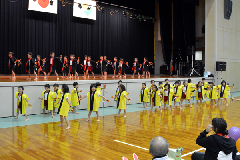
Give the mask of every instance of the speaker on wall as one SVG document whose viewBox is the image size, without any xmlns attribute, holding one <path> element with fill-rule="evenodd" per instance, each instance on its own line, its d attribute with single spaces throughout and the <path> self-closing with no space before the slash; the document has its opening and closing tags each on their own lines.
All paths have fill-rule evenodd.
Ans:
<svg viewBox="0 0 240 160">
<path fill-rule="evenodd" d="M 216 63 L 216 71 L 226 71 L 226 62 L 222 62 L 218 61 Z"/>
<path fill-rule="evenodd" d="M 232 1 L 230 0 L 224 0 L 224 18 L 228 20 L 229 20 L 232 12 Z"/>
</svg>

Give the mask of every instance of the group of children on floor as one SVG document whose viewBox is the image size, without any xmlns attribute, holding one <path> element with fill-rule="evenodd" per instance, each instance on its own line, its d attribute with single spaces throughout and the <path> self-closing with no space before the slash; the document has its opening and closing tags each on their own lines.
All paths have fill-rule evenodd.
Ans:
<svg viewBox="0 0 240 160">
<path fill-rule="evenodd" d="M 107 76 L 108 66 L 112 66 L 114 74 L 113 78 L 126 78 L 126 69 L 130 67 L 128 67 L 128 62 L 124 62 L 124 58 L 117 59 L 119 58 L 115 57 L 113 62 L 107 59 L 107 56 L 100 56 L 100 60 L 96 61 L 92 61 L 91 56 L 84 55 L 84 60 L 80 64 L 80 57 L 76 59 L 75 55 L 71 54 L 69 60 L 67 56 L 55 57 L 55 53 L 50 51 L 50 59 L 46 60 L 46 58 L 41 58 L 41 55 L 38 55 L 34 60 L 32 52 L 27 53 L 28 59 L 26 63 L 26 72 L 29 76 L 30 80 L 31 74 L 35 74 L 35 79 L 36 81 L 39 77 L 41 71 L 44 75 L 44 79 L 48 79 L 48 78 L 51 73 L 55 74 L 58 80 L 57 64 L 60 64 L 61 68 L 62 78 L 71 78 L 74 76 L 78 79 L 78 71 L 79 65 L 84 73 L 83 78 L 89 77 L 89 73 L 93 73 L 92 74 L 95 79 L 94 71 L 93 70 L 95 66 L 96 66 L 101 74 L 101 78 L 106 78 Z M 139 71 L 142 70 L 142 76 L 143 78 L 146 74 L 146 78 L 150 77 L 149 67 L 153 65 L 153 63 L 148 61 L 148 59 L 144 56 L 144 62 L 141 64 L 138 63 L 138 58 L 135 58 L 132 69 L 133 74 L 132 78 L 136 73 L 140 79 L 140 75 Z M 8 65 L 8 69 L 12 76 L 11 78 L 16 79 L 15 72 L 15 66 L 21 64 L 21 60 L 16 59 L 13 52 L 8 53 L 9 58 Z M 47 69 L 46 64 L 48 67 Z"/>
<path fill-rule="evenodd" d="M 196 92 L 196 96 L 197 104 L 199 100 L 202 107 L 202 102 L 206 97 L 211 99 L 211 104 L 215 103 L 222 98 L 226 101 L 226 105 L 228 105 L 228 101 L 227 99 L 230 94 L 230 87 L 234 86 L 228 86 L 225 81 L 221 81 L 221 85 L 215 86 L 213 82 L 205 82 L 205 78 L 204 78 L 200 81 L 196 85 L 191 82 L 190 78 L 181 85 L 181 81 L 176 81 L 173 85 L 169 84 L 169 80 L 165 78 L 165 84 L 159 81 L 159 86 L 156 85 L 154 80 L 151 81 L 151 86 L 146 88 L 146 83 L 142 83 L 142 87 L 140 93 L 140 102 L 143 102 L 143 107 L 147 109 L 149 101 L 152 109 L 157 106 L 161 107 L 161 103 L 165 104 L 164 105 L 164 111 L 168 104 L 173 111 L 172 104 L 176 105 L 177 102 L 182 110 L 182 104 L 185 99 L 190 103 L 190 107 L 192 107 L 191 97 L 194 96 L 194 92 Z M 60 115 L 61 123 L 59 126 L 63 126 L 64 118 L 68 125 L 67 129 L 71 128 L 70 127 L 68 118 L 67 117 L 70 109 L 74 114 L 78 114 L 77 110 L 77 106 L 80 105 L 80 101 L 85 98 L 88 98 L 87 110 L 89 111 L 87 122 L 88 122 L 93 111 L 97 113 L 97 120 L 99 123 L 99 112 L 98 114 L 99 103 L 105 101 L 109 101 L 102 94 L 101 90 L 106 88 L 101 88 L 101 83 L 98 82 L 90 85 L 90 90 L 83 98 L 80 94 L 81 90 L 78 89 L 78 83 L 74 81 L 73 85 L 73 89 L 70 95 L 69 88 L 65 83 L 60 90 L 58 83 L 53 85 L 55 91 L 50 91 L 50 85 L 48 84 L 45 85 L 45 89 L 42 93 L 42 97 L 38 98 L 42 100 L 43 117 L 45 114 L 45 110 L 51 111 L 52 118 L 54 118 L 55 109 L 58 109 L 58 114 Z M 118 82 L 118 86 L 114 99 L 116 101 L 116 105 L 119 110 L 118 115 L 119 117 L 122 109 L 124 111 L 124 117 L 126 117 L 127 101 L 131 101 L 127 97 L 128 94 L 125 87 L 120 79 Z M 19 86 L 16 95 L 18 105 L 17 110 L 17 115 L 15 119 L 17 119 L 20 111 L 21 114 L 25 114 L 27 122 L 29 119 L 26 113 L 26 109 L 28 106 L 31 107 L 28 96 L 23 93 L 25 87 Z"/>
<path fill-rule="evenodd" d="M 191 79 L 189 79 L 182 84 L 180 80 L 176 81 L 173 85 L 169 84 L 169 80 L 165 78 L 165 85 L 161 82 L 159 82 L 159 86 L 156 85 L 154 80 L 151 81 L 151 86 L 149 87 L 146 86 L 146 83 L 142 83 L 142 87 L 140 93 L 140 101 L 143 102 L 143 107 L 147 108 L 147 104 L 149 101 L 152 108 L 158 106 L 161 108 L 161 103 L 165 104 L 164 105 L 164 111 L 166 108 L 166 104 L 167 106 L 168 104 L 173 111 L 172 104 L 173 102 L 175 108 L 176 103 L 179 103 L 180 109 L 182 109 L 182 104 L 184 100 L 186 100 L 190 103 L 190 107 L 192 107 L 191 97 L 195 96 L 194 95 L 194 92 L 196 92 L 196 98 L 197 104 L 199 100 L 202 107 L 202 102 L 205 98 L 206 97 L 211 100 L 211 105 L 215 102 L 215 106 L 219 100 L 223 98 L 225 100 L 226 104 L 227 105 L 228 105 L 228 101 L 227 99 L 229 95 L 230 97 L 230 87 L 231 87 L 235 86 L 228 86 L 224 80 L 221 83 L 221 85 L 215 86 L 213 82 L 205 82 L 205 78 L 202 78 L 202 81 L 199 81 L 196 85 L 192 83 Z"/>
</svg>

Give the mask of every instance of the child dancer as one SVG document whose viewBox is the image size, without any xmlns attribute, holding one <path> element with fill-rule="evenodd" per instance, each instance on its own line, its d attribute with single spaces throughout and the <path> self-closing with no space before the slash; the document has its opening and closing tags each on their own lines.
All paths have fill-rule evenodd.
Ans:
<svg viewBox="0 0 240 160">
<path fill-rule="evenodd" d="M 117 60 L 117 57 L 114 57 L 114 63 L 112 65 L 114 73 L 114 76 L 111 78 L 115 78 L 115 75 L 117 79 L 118 76 L 115 74 L 118 74 L 119 70 L 118 66 L 119 68 L 119 64 Z"/>
<path fill-rule="evenodd" d="M 102 66 L 104 67 L 102 67 L 105 79 L 106 78 L 107 78 L 108 62 L 107 57 L 108 56 L 104 56 L 104 61 L 103 59 Z"/>
<path fill-rule="evenodd" d="M 188 79 L 188 85 L 193 86 L 193 88 L 191 88 L 191 98 L 192 96 L 194 100 L 194 94 L 196 86 L 192 83 L 191 79 Z"/>
<path fill-rule="evenodd" d="M 63 126 L 64 118 L 67 124 L 67 128 L 65 129 L 70 129 L 71 127 L 70 128 L 70 123 L 67 117 L 68 116 L 69 108 L 72 107 L 70 103 L 71 97 L 70 93 L 69 92 L 69 87 L 65 84 L 63 84 L 62 87 L 63 94 L 61 100 L 60 105 L 58 110 L 58 114 L 60 115 L 61 124 L 57 126 L 60 126 L 58 127 Z"/>
<path fill-rule="evenodd" d="M 67 80 L 68 79 L 67 75 L 68 71 L 68 63 L 67 56 L 64 56 L 64 60 L 62 69 L 63 77 L 64 79 L 66 75 Z"/>
<path fill-rule="evenodd" d="M 144 57 L 143 68 L 143 73 L 142 77 L 144 77 L 146 73 L 146 78 L 149 76 L 150 79 L 149 65 L 149 61 L 148 63 L 147 57 Z"/>
<path fill-rule="evenodd" d="M 18 92 L 16 92 L 15 97 L 16 95 L 18 107 L 16 111 L 17 111 L 17 116 L 13 119 L 18 119 L 19 113 L 20 110 L 20 114 L 25 114 L 26 118 L 25 122 L 26 121 L 30 120 L 29 119 L 26 113 L 27 104 L 29 106 L 31 106 L 28 100 L 29 100 L 28 96 L 27 95 L 23 93 L 24 89 L 23 86 L 19 86 L 18 88 Z"/>
<path fill-rule="evenodd" d="M 54 98 L 55 96 L 54 100 L 54 104 L 53 113 L 55 113 L 55 108 L 59 108 L 60 104 L 60 100 L 62 96 L 62 92 L 63 94 L 62 89 L 59 89 L 59 85 L 55 83 L 53 86 L 54 88 Z"/>
<path fill-rule="evenodd" d="M 143 102 L 143 108 L 145 108 L 146 107 L 147 109 L 147 102 L 149 102 L 149 95 L 148 97 L 149 90 L 147 86 L 146 88 L 146 83 L 142 83 L 142 87 L 140 93 L 140 101 Z"/>
<path fill-rule="evenodd" d="M 139 77 L 140 79 L 139 68 L 138 58 L 135 58 L 134 61 L 132 69 L 133 73 L 132 79 L 133 77 L 134 79 L 134 75 L 137 74 L 138 75 L 138 79 Z"/>
<path fill-rule="evenodd" d="M 42 116 L 45 116 L 45 110 L 50 110 L 51 112 L 52 118 L 55 118 L 53 114 L 53 108 L 54 94 L 51 90 L 50 92 L 50 85 L 48 84 L 45 85 L 45 89 L 42 93 L 42 97 L 44 98 L 38 98 L 42 100 L 42 104 L 43 114 Z"/>
<path fill-rule="evenodd" d="M 102 90 L 101 92 L 102 87 L 101 89 L 101 83 L 97 82 L 96 85 L 96 92 L 100 93 L 101 96 L 102 96 Z M 99 98 L 99 103 L 103 102 L 102 99 L 102 97 L 100 97 Z"/>
<path fill-rule="evenodd" d="M 20 60 L 17 60 L 13 55 L 15 54 L 13 52 L 9 52 L 8 55 L 9 56 L 8 69 L 12 76 L 13 77 L 9 77 L 15 79 L 16 78 L 15 75 L 15 70 L 16 62 L 20 62 Z"/>
<path fill-rule="evenodd" d="M 174 105 L 174 109 L 177 101 L 178 102 L 180 107 L 180 109 L 182 109 L 181 104 L 181 100 L 182 92 L 181 87 L 178 80 L 177 82 L 176 80 L 175 85 L 173 88 L 174 93 L 173 97 Z"/>
<path fill-rule="evenodd" d="M 152 100 L 153 96 L 152 98 L 153 86 L 155 85 L 155 81 L 153 80 L 151 80 L 151 85 L 149 89 L 150 95 L 150 105 L 149 106 L 153 105 L 152 104 Z M 157 85 L 157 87 L 158 87 L 158 86 Z"/>
<path fill-rule="evenodd" d="M 80 91 L 76 90 L 78 89 L 78 84 L 79 83 L 75 82 L 74 81 L 73 86 L 74 87 L 71 93 L 71 97 L 73 109 L 74 114 L 78 114 L 80 112 L 76 112 L 76 109 L 79 104 L 80 106 L 80 97 L 81 99 Z"/>
<path fill-rule="evenodd" d="M 105 97 L 104 97 L 98 92 L 96 92 L 96 85 L 94 84 L 93 83 L 90 87 L 90 92 L 88 92 L 86 96 L 82 97 L 84 98 L 88 97 L 88 101 L 87 110 L 89 111 L 88 118 L 86 121 L 88 122 L 90 119 L 90 117 L 92 113 L 92 111 L 96 112 L 97 116 L 97 122 L 99 122 L 100 121 L 99 116 L 98 107 L 99 109 L 99 97 L 105 98 L 104 99 L 104 101 L 106 101 Z"/>
<path fill-rule="evenodd" d="M 82 77 L 86 78 L 86 74 L 87 66 L 87 60 L 88 58 L 86 54 L 84 57 L 83 65 L 82 63 L 83 67 L 84 76 Z"/>
<path fill-rule="evenodd" d="M 201 81 L 199 81 L 197 85 L 196 92 L 196 101 L 198 105 L 198 100 L 200 100 L 200 103 L 202 107 L 202 100 L 206 99 L 205 98 L 204 96 L 205 94 L 205 90 L 206 90 L 203 85 Z"/>
<path fill-rule="evenodd" d="M 68 63 L 69 69 L 69 75 L 68 73 L 69 77 L 69 78 L 73 77 L 73 74 L 75 74 L 75 78 L 79 77 L 78 76 L 78 73 L 76 72 L 77 68 L 77 59 L 75 59 L 75 55 L 71 54 L 70 56 L 69 65 Z"/>
<path fill-rule="evenodd" d="M 159 86 L 158 89 L 161 93 L 162 92 L 163 86 L 162 82 L 159 82 Z"/>
<path fill-rule="evenodd" d="M 44 79 L 48 79 L 47 78 L 45 70 L 45 60 L 43 60 L 45 59 L 41 60 L 41 56 L 39 55 L 37 55 L 37 70 L 38 74 L 36 74 L 36 78 L 37 80 L 39 76 L 41 71 L 42 71 L 44 75 Z"/>
<path fill-rule="evenodd" d="M 174 94 L 172 89 L 170 88 L 170 84 L 166 84 L 164 89 L 163 92 L 163 96 L 164 106 L 164 110 L 166 110 L 166 105 L 167 103 L 170 107 L 172 111 L 173 110 L 172 105 L 173 94 Z"/>
<path fill-rule="evenodd" d="M 191 100 L 191 91 L 193 86 L 188 85 L 188 81 L 185 81 L 184 84 L 183 88 L 181 88 L 182 90 L 181 105 L 183 101 L 184 100 L 188 100 L 190 104 L 190 109 L 192 106 L 192 104 L 190 98 Z"/>
<path fill-rule="evenodd" d="M 119 80 L 118 83 L 118 88 L 117 86 L 115 97 L 116 105 L 115 109 L 116 108 L 119 106 L 117 105 L 118 103 L 119 90 L 119 86 L 122 84 L 122 80 Z"/>
<path fill-rule="evenodd" d="M 119 110 L 118 115 L 119 118 L 120 116 L 121 111 L 123 108 L 124 112 L 124 116 L 126 119 L 126 111 L 127 105 L 126 107 L 127 97 L 127 93 L 124 85 L 122 83 L 119 87 L 119 92 L 118 101 L 118 105 L 117 105 Z"/>
<path fill-rule="evenodd" d="M 207 96 L 210 100 L 211 98 L 211 104 L 212 106 L 214 101 L 216 106 L 217 104 L 218 95 L 217 95 L 219 88 L 216 86 L 215 86 L 213 82 L 209 82 L 209 87 L 207 93 L 208 91 Z"/>
<path fill-rule="evenodd" d="M 202 84 L 206 90 L 208 87 L 208 82 L 205 82 L 205 78 L 202 78 Z"/>
<path fill-rule="evenodd" d="M 91 72 L 94 78 L 95 80 L 95 78 L 93 70 L 93 63 L 95 63 L 95 62 L 91 60 L 91 56 L 88 56 L 87 67 L 86 74 L 88 77 L 89 79 L 89 70 Z"/>
<path fill-rule="evenodd" d="M 102 78 L 104 77 L 103 72 L 104 74 L 103 69 L 103 56 L 100 56 L 99 64 L 98 64 L 101 75 L 101 79 Z"/>
<path fill-rule="evenodd" d="M 36 75 L 35 70 L 34 72 L 34 67 L 35 63 L 33 58 L 32 57 L 32 52 L 28 52 L 28 60 L 26 64 L 26 71 L 29 75 L 29 78 L 26 79 L 29 80 L 31 79 L 31 73 L 33 73 L 33 71 Z"/>
<path fill-rule="evenodd" d="M 47 77 L 47 79 L 52 72 L 56 75 L 57 79 L 58 80 L 59 80 L 58 75 L 56 69 L 57 58 L 55 58 L 55 53 L 54 52 L 50 52 L 50 57 L 49 61 L 50 67 Z"/>
<path fill-rule="evenodd" d="M 218 96 L 218 100 L 219 102 L 222 97 L 226 102 L 226 106 L 228 106 L 228 102 L 227 97 L 230 96 L 230 89 L 228 85 L 226 85 L 226 81 L 223 80 L 221 83 L 222 84 L 218 86 L 219 92 Z"/>
<path fill-rule="evenodd" d="M 151 102 L 152 106 L 151 111 L 153 110 L 153 107 L 159 106 L 159 107 L 162 111 L 161 106 L 161 96 L 162 98 L 160 91 L 159 91 L 157 86 L 155 85 L 153 85 L 151 95 L 152 99 L 151 97 Z"/>
</svg>

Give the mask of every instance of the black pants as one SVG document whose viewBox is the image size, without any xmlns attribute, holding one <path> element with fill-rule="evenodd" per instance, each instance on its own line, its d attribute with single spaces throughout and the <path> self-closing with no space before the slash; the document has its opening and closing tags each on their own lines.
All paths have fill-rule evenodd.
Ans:
<svg viewBox="0 0 240 160">
<path fill-rule="evenodd" d="M 192 160 L 204 160 L 204 157 L 205 153 L 203 152 L 194 152 L 191 157 Z"/>
</svg>

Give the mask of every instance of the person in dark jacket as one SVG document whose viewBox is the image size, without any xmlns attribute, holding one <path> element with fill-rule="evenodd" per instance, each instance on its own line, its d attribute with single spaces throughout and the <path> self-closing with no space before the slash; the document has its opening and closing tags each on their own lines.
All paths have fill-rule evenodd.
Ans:
<svg viewBox="0 0 240 160">
<path fill-rule="evenodd" d="M 236 147 L 236 143 L 235 140 L 229 137 L 228 136 L 227 124 L 225 120 L 222 118 L 213 118 L 212 123 L 212 125 L 209 125 L 198 137 L 196 141 L 197 144 L 207 149 L 205 153 L 199 152 L 194 152 L 192 156 L 192 160 L 234 160 L 236 156 L 237 151 Z M 212 130 L 216 133 L 212 135 L 211 135 L 207 137 L 205 136 Z"/>
</svg>

